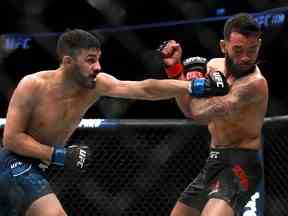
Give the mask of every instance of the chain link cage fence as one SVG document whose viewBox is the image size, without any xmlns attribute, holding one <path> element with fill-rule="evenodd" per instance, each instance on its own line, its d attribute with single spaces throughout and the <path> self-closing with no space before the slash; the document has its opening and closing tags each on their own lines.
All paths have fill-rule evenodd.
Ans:
<svg viewBox="0 0 288 216">
<path fill-rule="evenodd" d="M 118 216 L 123 215 L 128 216 L 169 215 L 170 211 L 181 192 L 196 175 L 204 163 L 207 156 L 208 150 L 207 146 L 208 138 L 207 130 L 203 127 L 192 127 L 185 123 L 175 122 L 177 125 L 173 124 L 169 121 L 164 121 L 163 123 L 153 124 L 154 120 L 146 121 L 146 124 L 141 124 L 143 120 L 138 122 L 129 120 L 116 126 L 112 123 L 105 127 L 100 127 L 93 129 L 82 128 L 75 133 L 71 140 L 71 144 L 82 143 L 88 144 L 93 150 L 93 157 L 88 170 L 80 176 L 75 176 L 71 173 L 67 173 L 56 170 L 49 170 L 52 184 L 69 215 Z"/>
<path fill-rule="evenodd" d="M 209 134 L 206 127 L 197 125 L 190 121 L 182 120 L 118 120 L 114 121 L 98 120 L 86 120 L 72 136 L 69 144 L 88 144 L 92 149 L 92 157 L 89 168 L 83 173 L 77 174 L 49 167 L 47 171 L 52 186 L 67 211 L 68 215 L 86 216 L 145 216 L 149 215 L 168 216 L 179 195 L 197 174 L 204 164 L 208 153 Z M 288 117 L 282 118 L 267 118 L 263 129 L 265 176 L 265 216 L 285 216 L 287 211 L 287 185 L 288 175 L 286 175 L 287 167 Z M 257 216 L 260 214 L 244 214 Z"/>
</svg>

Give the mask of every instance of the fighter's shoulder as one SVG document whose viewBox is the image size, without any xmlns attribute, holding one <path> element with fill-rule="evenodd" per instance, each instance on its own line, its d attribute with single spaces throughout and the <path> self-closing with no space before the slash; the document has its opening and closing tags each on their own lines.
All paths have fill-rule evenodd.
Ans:
<svg viewBox="0 0 288 216">
<path fill-rule="evenodd" d="M 267 86 L 267 83 L 266 79 L 262 74 L 259 68 L 256 66 L 255 70 L 251 77 L 251 81 L 255 86 L 261 88 L 265 88 L 266 90 Z"/>
<path fill-rule="evenodd" d="M 21 79 L 18 85 L 18 88 L 33 88 L 33 89 L 37 88 L 41 86 L 45 83 L 46 79 L 47 81 L 51 75 L 51 72 L 53 71 L 40 71 L 38 72 L 26 75 Z"/>
<path fill-rule="evenodd" d="M 96 85 L 98 90 L 104 88 L 108 88 L 112 86 L 112 85 L 116 83 L 114 82 L 120 81 L 113 76 L 109 74 L 104 72 L 99 72 L 101 73 L 97 74 L 96 79 Z"/>
<path fill-rule="evenodd" d="M 243 77 L 236 82 L 236 86 L 245 86 L 245 88 L 250 90 L 253 94 L 262 92 L 267 92 L 268 88 L 267 82 L 265 78 L 261 73 L 258 67 L 256 67 L 255 71 L 252 73 Z"/>
<path fill-rule="evenodd" d="M 207 63 L 207 65 L 223 64 L 225 63 L 225 58 L 214 58 L 210 59 Z"/>
<path fill-rule="evenodd" d="M 117 79 L 116 78 L 109 74 L 104 72 L 99 72 L 101 73 L 98 73 L 96 77 L 96 81 L 99 80 L 113 79 Z"/>
<path fill-rule="evenodd" d="M 225 67 L 225 58 L 214 58 L 210 59 L 207 63 L 207 71 L 209 72 L 215 70 L 217 70 L 224 71 Z"/>
</svg>

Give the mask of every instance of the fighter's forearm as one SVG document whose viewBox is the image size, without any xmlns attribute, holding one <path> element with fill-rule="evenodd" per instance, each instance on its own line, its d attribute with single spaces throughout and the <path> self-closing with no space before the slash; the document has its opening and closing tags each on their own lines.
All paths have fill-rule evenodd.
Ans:
<svg viewBox="0 0 288 216">
<path fill-rule="evenodd" d="M 33 158 L 39 159 L 43 161 L 51 161 L 51 157 L 53 153 L 53 148 L 50 146 L 42 144 L 38 142 L 30 136 L 24 133 L 19 133 L 10 137 L 4 136 L 4 147 L 13 152 L 20 155 Z"/>
<path fill-rule="evenodd" d="M 161 80 L 157 80 L 151 79 L 145 81 L 143 89 L 144 89 L 144 99 L 155 100 L 168 99 L 176 97 L 180 95 L 187 94 L 188 92 L 189 85 L 189 81 L 182 81 L 169 79 Z"/>
</svg>

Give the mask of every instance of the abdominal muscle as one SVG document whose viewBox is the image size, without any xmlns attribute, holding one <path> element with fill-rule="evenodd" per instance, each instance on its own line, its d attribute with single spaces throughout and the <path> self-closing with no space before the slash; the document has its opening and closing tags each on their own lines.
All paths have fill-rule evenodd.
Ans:
<svg viewBox="0 0 288 216">
<path fill-rule="evenodd" d="M 212 121 L 208 126 L 209 131 L 211 135 L 211 139 L 210 148 L 235 148 L 256 149 L 254 150 L 260 149 L 261 145 L 261 128 L 254 124 L 246 125 L 241 122 L 241 124 L 233 123 L 227 121 L 223 122 Z"/>
</svg>

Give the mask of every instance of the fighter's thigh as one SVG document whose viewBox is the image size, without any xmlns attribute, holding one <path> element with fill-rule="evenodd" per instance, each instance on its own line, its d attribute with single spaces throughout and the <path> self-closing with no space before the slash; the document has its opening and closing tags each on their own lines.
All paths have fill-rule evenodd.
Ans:
<svg viewBox="0 0 288 216">
<path fill-rule="evenodd" d="M 50 193 L 34 201 L 30 206 L 26 212 L 25 216 L 40 216 L 38 215 L 45 216 L 67 216 L 60 202 L 54 193 Z"/>
<path fill-rule="evenodd" d="M 219 199 L 213 198 L 209 200 L 205 206 L 201 214 L 201 216 L 234 216 L 234 211 L 230 205 L 225 201 L 221 199 Z"/>
<path fill-rule="evenodd" d="M 176 204 L 173 209 L 170 215 L 171 216 L 200 216 L 200 212 L 196 209 L 189 206 L 179 201 L 177 201 Z"/>
</svg>

